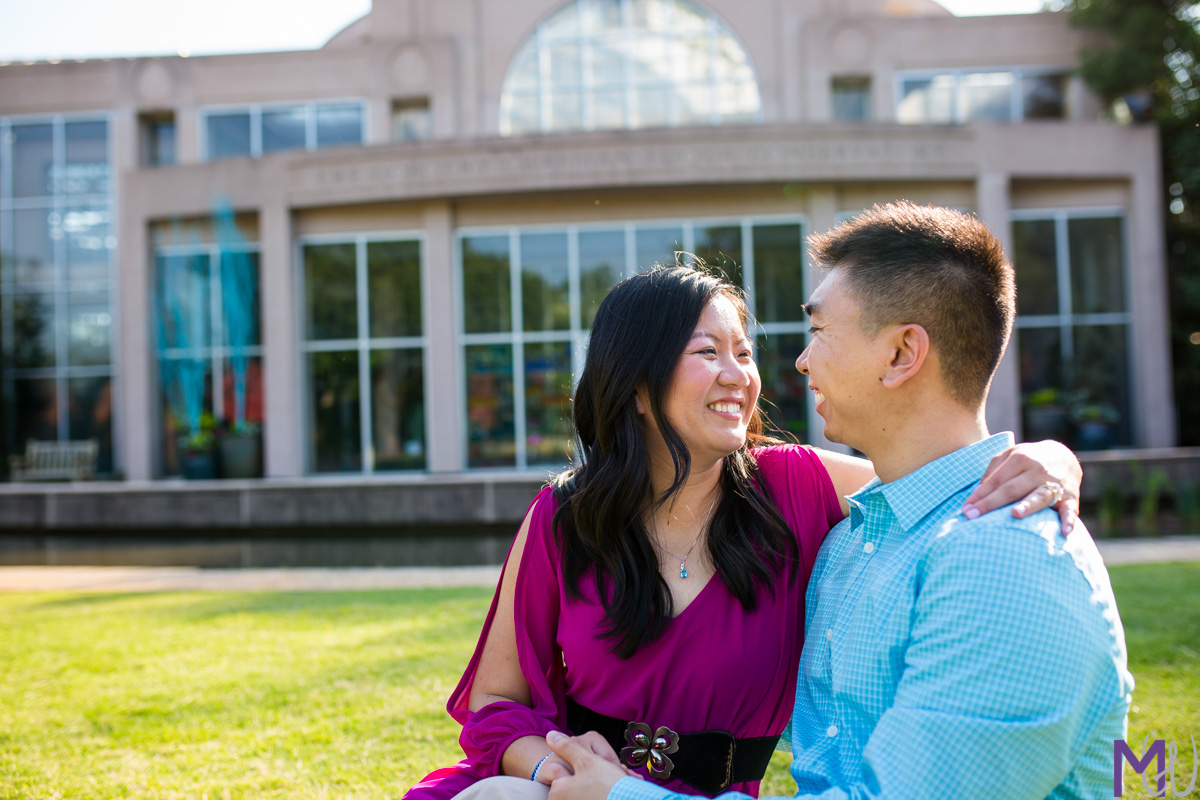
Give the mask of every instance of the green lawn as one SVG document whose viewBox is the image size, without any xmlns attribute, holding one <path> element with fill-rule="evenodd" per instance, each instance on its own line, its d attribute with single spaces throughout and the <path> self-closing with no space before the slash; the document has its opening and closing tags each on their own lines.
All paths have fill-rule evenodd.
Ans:
<svg viewBox="0 0 1200 800">
<path fill-rule="evenodd" d="M 459 590 L 323 593 L 153 594 L 0 594 L 0 798 L 395 798 L 427 771 L 456 759 L 455 728 L 441 708 L 468 657 L 487 606 L 490 590 Z M 1179 742 L 1184 773 L 1190 773 L 1190 734 L 1200 735 L 1200 563 L 1116 568 L 1112 571 L 1138 684 L 1130 736 L 1139 745 L 1145 733 Z M 784 759 L 778 759 L 768 778 L 768 791 L 791 794 Z M 1144 797 L 1139 780 L 1132 781 L 1125 797 Z"/>
</svg>

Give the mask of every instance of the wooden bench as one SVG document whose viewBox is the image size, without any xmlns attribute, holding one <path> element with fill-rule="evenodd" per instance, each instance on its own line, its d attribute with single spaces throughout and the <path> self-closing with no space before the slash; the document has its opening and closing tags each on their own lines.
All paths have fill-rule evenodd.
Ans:
<svg viewBox="0 0 1200 800">
<path fill-rule="evenodd" d="M 98 440 L 92 439 L 80 441 L 48 441 L 28 440 L 25 455 L 9 455 L 11 479 L 15 481 L 66 481 L 89 480 L 94 478 L 98 454 Z"/>
</svg>

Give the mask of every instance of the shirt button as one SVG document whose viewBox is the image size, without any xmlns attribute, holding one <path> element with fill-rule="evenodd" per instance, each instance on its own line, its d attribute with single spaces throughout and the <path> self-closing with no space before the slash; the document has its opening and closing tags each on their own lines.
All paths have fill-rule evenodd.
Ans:
<svg viewBox="0 0 1200 800">
<path fill-rule="evenodd" d="M 833 637 L 833 633 L 832 629 L 827 629 L 826 634 L 827 639 L 832 642 Z"/>
<path fill-rule="evenodd" d="M 827 730 L 828 737 L 836 737 L 838 733 L 838 729 L 836 725 L 831 725 Z"/>
<path fill-rule="evenodd" d="M 875 550 L 875 544 L 869 541 L 864 544 L 863 548 L 863 552 L 867 554 L 872 554 Z"/>
</svg>

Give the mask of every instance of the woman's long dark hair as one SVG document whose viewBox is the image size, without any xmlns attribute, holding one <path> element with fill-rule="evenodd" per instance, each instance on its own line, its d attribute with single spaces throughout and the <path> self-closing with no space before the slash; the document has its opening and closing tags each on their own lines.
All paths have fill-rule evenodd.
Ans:
<svg viewBox="0 0 1200 800">
<path fill-rule="evenodd" d="M 692 462 L 685 444 L 666 416 L 664 403 L 674 370 L 706 306 L 719 295 L 730 299 L 748 324 L 746 307 L 737 288 L 695 268 L 659 267 L 620 282 L 603 300 L 594 319 L 586 360 L 575 394 L 573 416 L 581 465 L 561 475 L 553 487 L 558 507 L 553 520 L 562 553 L 565 584 L 569 595 L 580 599 L 580 578 L 589 573 L 593 576 L 605 611 L 606 637 L 615 640 L 613 651 L 624 659 L 661 635 L 673 613 L 672 595 L 658 570 L 658 560 L 643 519 L 649 509 L 667 502 L 686 482 Z M 747 446 L 771 441 L 762 435 L 762 418 L 756 407 L 750 425 L 747 444 L 724 459 L 721 477 L 721 497 L 710 522 L 707 548 L 719 578 L 747 611 L 755 609 L 759 584 L 774 594 L 774 579 L 787 568 L 798 569 L 799 551 L 782 515 L 756 482 L 758 467 Z M 660 497 L 653 497 L 649 453 L 635 408 L 635 391 L 644 385 L 652 413 L 676 468 L 673 483 Z"/>
</svg>

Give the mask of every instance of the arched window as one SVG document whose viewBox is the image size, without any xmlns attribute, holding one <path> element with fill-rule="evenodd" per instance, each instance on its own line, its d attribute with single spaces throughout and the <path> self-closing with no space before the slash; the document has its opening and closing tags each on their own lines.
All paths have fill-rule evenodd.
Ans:
<svg viewBox="0 0 1200 800">
<path fill-rule="evenodd" d="M 756 78 L 747 53 L 731 29 L 713 13 L 687 0 L 572 0 L 541 21 L 530 37 L 521 45 L 509 67 L 501 96 L 500 133 L 505 136 L 552 132 L 697 126 L 758 122 L 761 118 L 761 103 Z"/>
</svg>

